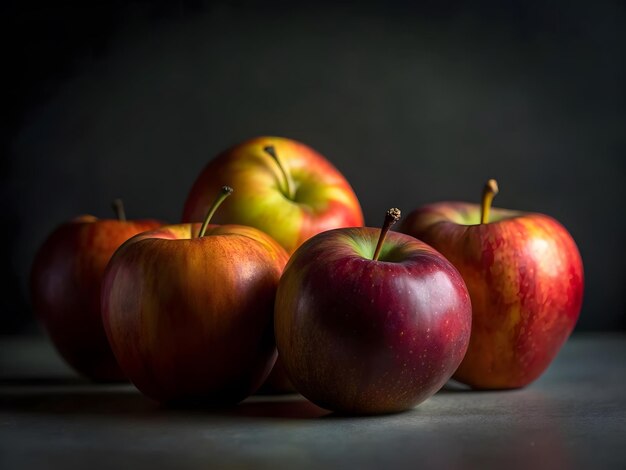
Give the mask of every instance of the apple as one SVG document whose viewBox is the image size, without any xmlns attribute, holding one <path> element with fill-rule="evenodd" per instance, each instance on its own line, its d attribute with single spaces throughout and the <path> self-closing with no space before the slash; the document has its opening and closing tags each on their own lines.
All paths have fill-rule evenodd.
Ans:
<svg viewBox="0 0 626 470">
<path fill-rule="evenodd" d="M 411 213 L 399 230 L 421 239 L 431 245 L 449 259 L 461 273 L 468 287 L 473 307 L 473 323 L 469 349 L 454 378 L 475 388 L 484 389 L 505 389 L 523 387 L 538 378 L 551 362 L 574 328 L 580 312 L 583 294 L 583 267 L 581 257 L 574 241 L 565 228 L 554 219 L 546 215 L 493 208 L 489 219 L 491 202 L 498 190 L 495 180 L 490 180 L 485 187 L 482 205 L 457 202 L 444 202 L 427 205 Z"/>
<path fill-rule="evenodd" d="M 221 202 L 233 191 L 225 186 L 211 208 L 203 224 L 195 223 L 167 226 L 132 237 L 112 257 L 104 277 L 102 292 L 102 307 L 104 326 L 113 351 L 123 371 L 142 393 L 159 402 L 201 402 L 211 404 L 230 404 L 239 402 L 257 389 L 268 375 L 277 357 L 273 334 L 273 309 L 277 285 L 288 256 L 284 249 L 268 235 L 254 228 L 237 225 L 209 225 L 209 220 Z"/>
<path fill-rule="evenodd" d="M 119 219 L 99 219 L 90 215 L 80 216 L 58 227 L 45 241 L 36 254 L 31 272 L 31 297 L 34 310 L 61 356 L 79 373 L 93 380 L 100 381 L 120 380 L 125 379 L 109 346 L 102 323 L 100 308 L 100 287 L 106 265 L 117 248 L 129 238 L 141 232 L 159 227 L 162 223 L 155 220 L 144 220 L 126 221 L 121 201 L 114 202 Z"/>
<path fill-rule="evenodd" d="M 387 230 L 400 215 L 396 208 L 388 212 L 383 230 L 368 227 L 335 229 L 313 236 L 293 254 L 281 278 L 277 293 L 275 311 L 275 333 L 279 354 L 296 389 L 307 398 L 321 407 L 345 414 L 375 414 L 396 412 L 408 409 L 428 398 L 441 388 L 460 364 L 468 345 L 471 328 L 471 307 L 469 295 L 460 274 L 441 254 L 416 238 Z"/>
<path fill-rule="evenodd" d="M 315 234 L 333 228 L 363 226 L 363 215 L 357 198 L 348 182 L 332 164 L 316 151 L 302 143 L 290 139 L 275 137 L 259 137 L 241 143 L 222 153 L 208 163 L 193 185 L 184 206 L 183 222 L 202 220 L 213 197 L 224 182 L 238 189 L 225 203 L 216 217 L 216 222 L 247 225 L 260 229 L 270 235 L 291 253 L 303 242 Z"/>
</svg>

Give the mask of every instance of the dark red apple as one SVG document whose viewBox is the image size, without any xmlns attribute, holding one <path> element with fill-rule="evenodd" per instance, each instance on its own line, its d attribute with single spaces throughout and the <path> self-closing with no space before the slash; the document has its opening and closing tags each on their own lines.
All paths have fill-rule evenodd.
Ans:
<svg viewBox="0 0 626 470">
<path fill-rule="evenodd" d="M 485 187 L 482 205 L 457 202 L 444 202 L 425 206 L 411 213 L 401 226 L 401 231 L 422 239 L 437 249 L 457 267 L 466 282 L 473 304 L 473 324 L 469 349 L 454 378 L 475 388 L 488 389 L 501 389 L 522 387 L 536 379 L 549 365 L 574 328 L 580 312 L 583 293 L 583 265 L 577 246 L 568 231 L 556 220 L 546 215 L 493 208 L 489 217 L 491 201 L 497 190 L 497 184 L 491 179 Z"/>
<path fill-rule="evenodd" d="M 461 362 L 468 345 L 471 326 L 471 307 L 468 293 L 460 274 L 443 256 L 427 245 L 408 235 L 386 232 L 400 213 L 397 209 L 389 211 L 384 229 L 354 228 L 337 229 L 321 233 L 304 243 L 292 256 L 280 281 L 275 306 L 275 332 L 278 349 L 290 378 L 298 391 L 319 406 L 342 413 L 359 414 L 391 413 L 408 409 L 428 398 L 443 386 Z"/>
<path fill-rule="evenodd" d="M 101 319 L 100 302 L 101 284 L 106 265 L 117 248 L 131 237 L 141 232 L 155 228 L 163 224 L 155 220 L 126 221 L 119 204 L 118 220 L 101 219 L 88 215 L 81 216 L 57 228 L 46 240 L 36 254 L 31 273 L 31 292 L 33 308 L 60 354 L 75 370 L 93 380 L 104 381 L 125 379 L 108 344 Z"/>
</svg>

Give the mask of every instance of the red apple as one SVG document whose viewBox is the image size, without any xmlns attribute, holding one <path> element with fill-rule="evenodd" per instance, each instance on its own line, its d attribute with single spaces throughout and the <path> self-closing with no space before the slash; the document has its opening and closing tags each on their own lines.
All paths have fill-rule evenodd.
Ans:
<svg viewBox="0 0 626 470">
<path fill-rule="evenodd" d="M 251 227 L 235 225 L 208 225 L 208 221 L 221 199 L 226 197 L 230 188 L 223 188 L 223 193 L 214 204 L 203 224 L 185 224 L 168 226 L 138 235 L 127 242 L 115 253 L 108 266 L 103 283 L 102 306 L 104 324 L 113 351 L 123 371 L 142 393 L 160 402 L 183 401 L 205 401 L 209 403 L 236 403 L 255 391 L 267 376 L 275 361 L 276 351 L 273 335 L 273 308 L 277 285 L 288 256 L 284 249 L 268 235 Z"/>
<path fill-rule="evenodd" d="M 106 265 L 117 248 L 129 238 L 141 232 L 158 227 L 161 223 L 154 220 L 125 221 L 121 211 L 119 220 L 98 219 L 89 215 L 84 215 L 60 226 L 48 237 L 35 256 L 31 274 L 31 292 L 33 308 L 60 354 L 75 370 L 89 378 L 100 381 L 119 380 L 125 378 L 112 353 L 103 328 L 100 309 L 100 287 Z"/>
<path fill-rule="evenodd" d="M 442 387 L 459 365 L 467 348 L 471 327 L 471 307 L 468 292 L 458 271 L 438 252 L 412 237 L 394 232 L 385 237 L 388 229 L 400 211 L 391 209 L 382 230 L 371 228 L 354 228 L 336 229 L 319 234 L 304 243 L 291 258 L 280 281 L 275 306 L 275 332 L 278 349 L 288 373 L 298 391 L 319 406 L 342 413 L 359 414 L 389 413 L 408 409 L 428 398 Z"/>
<path fill-rule="evenodd" d="M 202 220 L 214 195 L 224 183 L 237 188 L 237 192 L 225 202 L 215 220 L 219 223 L 241 224 L 255 227 L 269 234 L 291 254 L 303 242 L 317 233 L 334 228 L 363 225 L 363 216 L 358 200 L 348 182 L 330 162 L 313 149 L 297 141 L 275 137 L 259 137 L 244 142 L 222 153 L 208 163 L 195 182 L 185 203 L 183 221 L 190 222 Z"/>
<path fill-rule="evenodd" d="M 475 388 L 488 389 L 502 389 L 522 387 L 536 379 L 549 365 L 574 328 L 581 308 L 583 292 L 583 265 L 576 244 L 565 228 L 554 219 L 546 215 L 493 208 L 489 221 L 489 207 L 497 189 L 496 181 L 490 180 L 484 193 L 482 205 L 454 202 L 444 202 L 425 206 L 411 213 L 400 230 L 421 239 L 433 246 L 451 261 L 461 273 L 469 289 L 473 307 L 473 325 L 469 349 L 454 378 Z"/>
</svg>

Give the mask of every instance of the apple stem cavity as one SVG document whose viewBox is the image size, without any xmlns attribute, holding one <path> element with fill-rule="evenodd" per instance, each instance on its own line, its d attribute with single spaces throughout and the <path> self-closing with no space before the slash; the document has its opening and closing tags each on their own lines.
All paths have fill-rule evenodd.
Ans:
<svg viewBox="0 0 626 470">
<path fill-rule="evenodd" d="M 392 225 L 393 225 L 400 219 L 401 215 L 401 211 L 397 208 L 392 208 L 387 211 L 382 229 L 375 249 L 374 254 L 372 260 L 377 261 L 380 255 L 386 236 Z"/>
<path fill-rule="evenodd" d="M 485 224 L 489 223 L 489 215 L 492 202 L 494 198 L 499 192 L 498 185 L 495 179 L 489 179 L 485 184 L 482 195 L 481 208 L 481 213 L 480 224 Z"/>
<path fill-rule="evenodd" d="M 209 209 L 201 227 L 198 233 L 198 239 L 204 236 L 206 232 L 208 226 L 212 217 L 216 211 L 225 199 L 232 194 L 233 190 L 230 186 L 223 186 L 220 190 L 220 192 L 214 201 Z"/>
<path fill-rule="evenodd" d="M 287 169 L 280 160 L 277 154 L 274 146 L 269 145 L 264 147 L 263 149 L 277 164 L 281 173 L 282 173 L 284 181 L 284 186 L 283 192 L 289 199 L 294 200 L 295 194 L 294 183 L 290 173 L 287 170 Z"/>
<path fill-rule="evenodd" d="M 122 199 L 118 198 L 114 200 L 113 200 L 111 205 L 115 213 L 118 220 L 123 222 L 127 220 L 124 205 Z"/>
</svg>

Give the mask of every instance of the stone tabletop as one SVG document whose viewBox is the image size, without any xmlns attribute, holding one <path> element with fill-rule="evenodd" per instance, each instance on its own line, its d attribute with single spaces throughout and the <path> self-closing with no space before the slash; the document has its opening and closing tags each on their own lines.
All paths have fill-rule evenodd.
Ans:
<svg viewBox="0 0 626 470">
<path fill-rule="evenodd" d="M 129 385 L 91 384 L 71 373 L 44 338 L 0 338 L 0 469 L 26 468 L 81 469 L 118 468 L 139 469 L 234 468 L 344 468 L 348 469 L 455 468 L 559 469 L 564 468 L 626 468 L 626 334 L 574 334 L 546 373 L 536 382 L 522 390 L 485 392 L 469 391 L 453 382 L 414 410 L 396 415 L 373 417 L 341 417 L 319 408 L 297 395 L 252 397 L 233 408 L 217 410 L 203 409 L 167 409 L 145 398 Z"/>
</svg>

